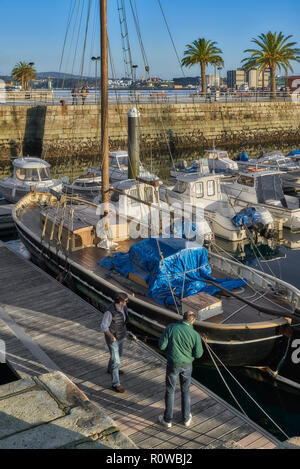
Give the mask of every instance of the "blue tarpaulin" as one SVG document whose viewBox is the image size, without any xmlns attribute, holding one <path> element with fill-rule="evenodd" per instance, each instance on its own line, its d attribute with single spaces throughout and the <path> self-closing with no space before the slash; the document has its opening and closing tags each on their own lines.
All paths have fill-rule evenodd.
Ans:
<svg viewBox="0 0 300 469">
<path fill-rule="evenodd" d="M 232 221 L 235 226 L 244 226 L 249 227 L 254 225 L 255 224 L 262 223 L 262 218 L 260 213 L 253 207 L 247 207 L 242 210 L 234 217 L 233 217 Z"/>
<path fill-rule="evenodd" d="M 183 239 L 148 238 L 133 245 L 127 253 L 118 253 L 111 257 L 105 258 L 98 263 L 109 270 L 113 269 L 121 273 L 124 277 L 128 277 L 129 273 L 133 273 L 144 279 L 148 285 L 148 296 L 151 297 L 161 304 L 174 304 L 173 295 L 178 298 L 190 296 L 200 292 L 205 292 L 211 295 L 219 291 L 217 287 L 207 284 L 205 280 L 211 280 L 230 290 L 243 286 L 247 283 L 243 280 L 234 280 L 226 278 L 221 279 L 217 279 L 212 276 L 212 271 L 208 261 L 208 254 L 207 249 L 196 243 L 188 242 Z"/>
<path fill-rule="evenodd" d="M 239 162 L 240 161 L 247 162 L 249 159 L 249 155 L 244 151 L 242 152 L 238 155 Z"/>
<path fill-rule="evenodd" d="M 298 150 L 294 150 L 290 152 L 290 153 L 286 155 L 287 157 L 300 155 L 300 149 Z"/>
</svg>

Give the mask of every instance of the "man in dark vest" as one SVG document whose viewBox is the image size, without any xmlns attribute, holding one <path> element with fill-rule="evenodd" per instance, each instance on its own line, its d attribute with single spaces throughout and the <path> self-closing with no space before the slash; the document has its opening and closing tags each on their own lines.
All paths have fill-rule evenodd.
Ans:
<svg viewBox="0 0 300 469">
<path fill-rule="evenodd" d="M 128 315 L 127 306 L 128 298 L 125 293 L 117 293 L 114 302 L 105 313 L 101 325 L 101 331 L 105 333 L 105 338 L 110 354 L 110 359 L 108 364 L 107 373 L 110 373 L 112 377 L 112 388 L 117 392 L 122 393 L 126 392 L 124 388 L 120 383 L 119 374 L 123 374 L 122 370 L 119 370 L 120 366 L 120 359 L 122 355 L 124 342 L 125 342 L 127 333 L 126 324 L 128 320 Z"/>
</svg>

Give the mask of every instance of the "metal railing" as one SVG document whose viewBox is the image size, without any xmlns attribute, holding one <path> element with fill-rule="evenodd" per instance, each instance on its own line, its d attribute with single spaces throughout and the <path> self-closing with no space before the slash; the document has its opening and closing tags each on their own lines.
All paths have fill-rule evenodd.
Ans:
<svg viewBox="0 0 300 469">
<path fill-rule="evenodd" d="M 109 89 L 109 104 L 160 104 L 167 103 L 171 104 L 184 103 L 231 103 L 240 102 L 244 103 L 259 102 L 300 102 L 300 94 L 291 94 L 285 91 L 278 91 L 274 98 L 271 91 L 232 91 L 212 93 L 207 93 L 206 98 L 193 90 L 131 90 L 125 89 L 119 90 Z M 73 97 L 70 90 L 34 90 L 30 91 L 7 91 L 2 94 L 1 105 L 85 105 L 100 104 L 101 100 L 99 91 L 90 90 L 85 100 L 80 93 Z"/>
</svg>

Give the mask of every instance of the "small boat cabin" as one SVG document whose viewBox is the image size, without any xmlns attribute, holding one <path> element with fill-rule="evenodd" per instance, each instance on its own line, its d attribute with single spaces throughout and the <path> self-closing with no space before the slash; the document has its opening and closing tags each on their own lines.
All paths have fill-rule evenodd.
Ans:
<svg viewBox="0 0 300 469">
<path fill-rule="evenodd" d="M 24 158 L 18 158 L 13 160 L 12 162 L 14 170 L 13 177 L 19 181 L 30 182 L 42 182 L 51 180 L 50 169 L 50 165 L 45 161 L 38 158 L 30 157 Z"/>
</svg>

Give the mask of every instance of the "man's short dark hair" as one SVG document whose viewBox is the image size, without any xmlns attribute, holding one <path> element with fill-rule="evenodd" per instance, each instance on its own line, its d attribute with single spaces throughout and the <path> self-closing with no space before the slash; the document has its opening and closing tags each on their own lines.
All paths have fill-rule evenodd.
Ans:
<svg viewBox="0 0 300 469">
<path fill-rule="evenodd" d="M 185 312 L 183 316 L 184 320 L 186 320 L 190 322 L 192 320 L 196 319 L 196 315 L 195 313 L 191 311 L 186 311 L 188 312 Z"/>
<path fill-rule="evenodd" d="M 128 300 L 128 295 L 124 294 L 126 293 L 120 292 L 115 295 L 115 303 L 117 304 L 121 302 L 124 302 L 127 298 Z"/>
</svg>

